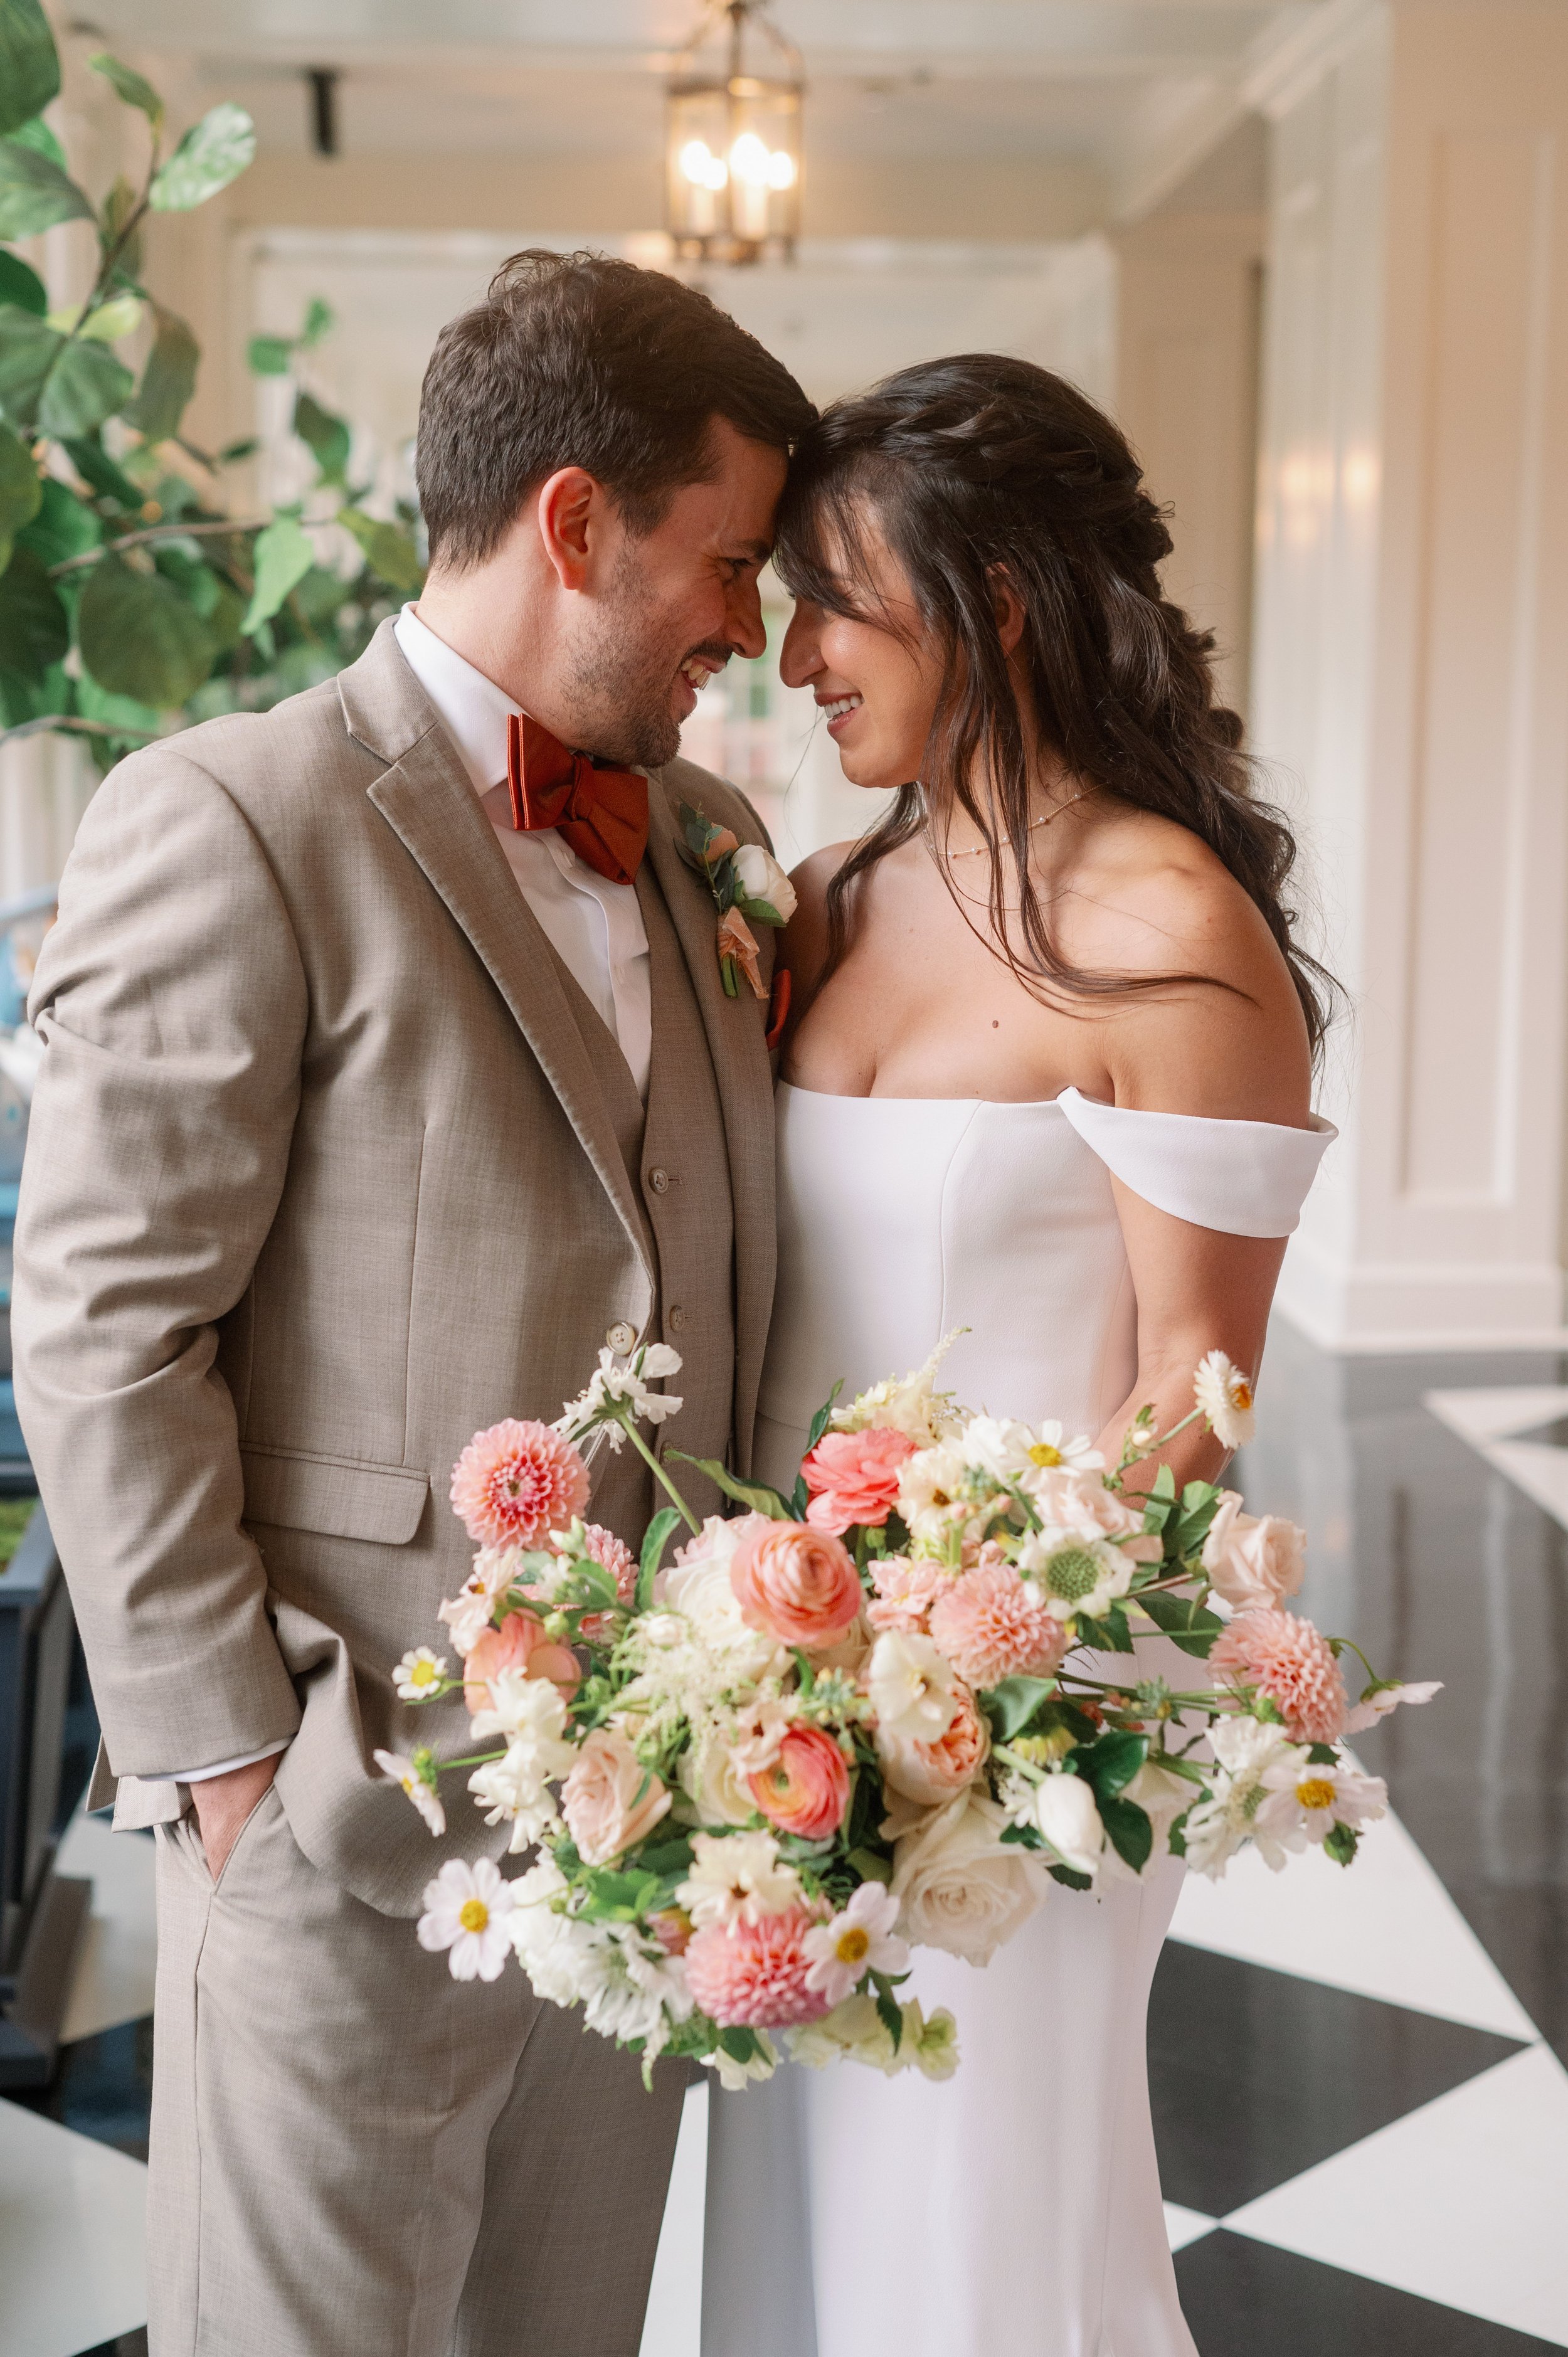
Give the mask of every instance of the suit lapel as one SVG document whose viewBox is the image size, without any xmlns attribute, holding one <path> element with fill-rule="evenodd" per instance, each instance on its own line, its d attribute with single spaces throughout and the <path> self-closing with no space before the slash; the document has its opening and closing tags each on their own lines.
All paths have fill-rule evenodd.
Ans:
<svg viewBox="0 0 1568 2357">
<path fill-rule="evenodd" d="M 742 980 L 740 998 L 731 1001 L 723 990 L 716 949 L 716 913 L 707 884 L 682 857 L 672 792 L 657 774 L 650 778 L 648 855 L 677 934 L 701 1014 L 723 1109 L 734 1211 L 736 1275 L 736 1439 L 741 1466 L 748 1467 L 753 1422 L 772 1297 L 777 1257 L 774 1115 L 771 1071 L 766 1043 L 766 1009 Z M 775 936 L 764 929 L 762 945 L 765 979 L 771 965 Z"/>
<path fill-rule="evenodd" d="M 369 789 L 369 796 L 480 957 L 560 1102 L 651 1279 L 644 1219 L 629 1181 L 611 1109 L 596 1080 L 546 937 L 520 892 L 465 770 L 401 655 L 386 622 L 360 662 L 340 676 L 339 686 L 349 732 L 390 762 Z"/>
</svg>

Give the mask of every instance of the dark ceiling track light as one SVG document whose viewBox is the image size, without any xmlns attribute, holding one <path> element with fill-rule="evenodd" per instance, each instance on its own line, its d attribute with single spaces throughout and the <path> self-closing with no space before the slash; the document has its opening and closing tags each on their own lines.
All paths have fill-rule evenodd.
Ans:
<svg viewBox="0 0 1568 2357">
<path fill-rule="evenodd" d="M 338 70 L 317 68 L 306 70 L 305 78 L 310 93 L 314 152 L 322 156 L 334 157 L 339 153 L 338 131 L 337 94 L 339 77 Z"/>
</svg>

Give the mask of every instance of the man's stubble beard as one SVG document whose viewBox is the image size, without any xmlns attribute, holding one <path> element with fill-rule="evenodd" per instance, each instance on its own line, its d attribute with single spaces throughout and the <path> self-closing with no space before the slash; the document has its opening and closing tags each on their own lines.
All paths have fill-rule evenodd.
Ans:
<svg viewBox="0 0 1568 2357">
<path fill-rule="evenodd" d="M 614 761 L 660 769 L 677 755 L 682 726 L 671 705 L 673 673 L 686 651 L 655 643 L 655 601 L 634 544 L 624 548 L 616 570 L 610 613 L 596 643 L 577 650 L 566 690 L 575 714 L 581 749 Z"/>
</svg>

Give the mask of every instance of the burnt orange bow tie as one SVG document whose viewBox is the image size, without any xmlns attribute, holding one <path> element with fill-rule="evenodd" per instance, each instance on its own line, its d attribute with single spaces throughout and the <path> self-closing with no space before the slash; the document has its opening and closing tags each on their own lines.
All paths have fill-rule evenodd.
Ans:
<svg viewBox="0 0 1568 2357">
<path fill-rule="evenodd" d="M 569 751 L 555 737 L 527 716 L 511 715 L 508 726 L 508 777 L 513 828 L 520 831 L 558 830 L 570 849 L 608 881 L 632 884 L 646 849 L 648 831 L 648 784 L 641 773 L 613 768 L 596 768 L 587 755 Z"/>
</svg>

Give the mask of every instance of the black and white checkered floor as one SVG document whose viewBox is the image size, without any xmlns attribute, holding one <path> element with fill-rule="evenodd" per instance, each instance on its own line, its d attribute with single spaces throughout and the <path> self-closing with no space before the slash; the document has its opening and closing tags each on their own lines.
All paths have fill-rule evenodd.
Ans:
<svg viewBox="0 0 1568 2357">
<path fill-rule="evenodd" d="M 1250 2357 L 1262 2337 L 1276 2357 L 1508 2357 L 1568 2346 L 1568 1371 L 1554 1360 L 1331 1361 L 1281 1329 L 1270 1348 L 1262 1438 L 1243 1471 L 1253 1500 L 1306 1522 L 1315 1540 L 1307 1610 L 1356 1638 L 1389 1673 L 1444 1677 L 1444 1697 L 1364 1738 L 1365 1764 L 1388 1777 L 1397 1814 L 1375 1828 L 1349 1874 L 1314 1855 L 1276 1878 L 1248 1857 L 1219 1886 L 1189 1879 L 1155 1983 L 1150 2026 L 1151 2082 L 1168 2219 L 1185 2307 L 1202 2357 Z M 141 2244 L 152 1953 L 150 1843 L 78 1821 L 66 1867 L 95 1878 L 95 1924 L 68 2026 L 73 2040 L 59 2085 L 37 2109 L 0 2103 L 0 2357 L 56 2357 L 144 2348 Z M 696 2357 L 704 2090 L 689 2099 L 642 2357 Z"/>
</svg>

